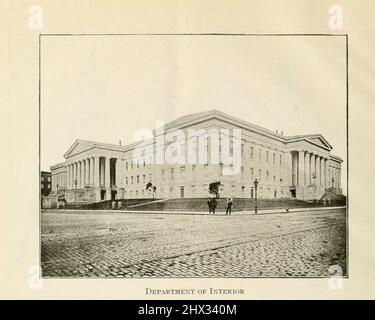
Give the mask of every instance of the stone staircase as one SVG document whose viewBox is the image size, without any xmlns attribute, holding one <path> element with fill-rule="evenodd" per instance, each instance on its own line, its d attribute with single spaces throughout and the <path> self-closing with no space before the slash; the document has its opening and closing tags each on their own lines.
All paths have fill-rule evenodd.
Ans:
<svg viewBox="0 0 375 320">
<path fill-rule="evenodd" d="M 134 205 L 128 205 L 126 209 L 137 211 L 208 211 L 207 198 L 185 198 L 183 199 L 169 199 L 150 201 Z M 316 206 L 315 204 L 299 200 L 283 199 L 258 199 L 258 209 L 268 209 L 308 207 L 312 207 Z M 253 210 L 255 205 L 255 199 L 236 198 L 232 201 L 234 202 L 233 211 Z M 225 211 L 226 207 L 226 198 L 217 199 L 217 211 Z"/>
</svg>

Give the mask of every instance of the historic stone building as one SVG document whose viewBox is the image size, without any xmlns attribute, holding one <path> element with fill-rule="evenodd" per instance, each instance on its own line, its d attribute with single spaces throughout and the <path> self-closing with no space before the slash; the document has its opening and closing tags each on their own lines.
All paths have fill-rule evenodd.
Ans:
<svg viewBox="0 0 375 320">
<path fill-rule="evenodd" d="M 210 163 L 212 148 L 207 144 L 208 162 L 203 164 L 180 163 L 176 164 L 159 164 L 134 161 L 133 153 L 140 143 L 134 143 L 126 146 L 82 140 L 76 140 L 65 154 L 65 162 L 51 166 L 52 178 L 52 192 L 65 193 L 66 202 L 93 202 L 112 199 L 149 198 L 191 198 L 208 196 L 208 185 L 214 181 L 220 181 L 222 185 L 220 193 L 221 197 L 254 197 L 254 179 L 259 181 L 258 198 L 293 198 L 307 200 L 320 199 L 327 189 L 341 194 L 341 167 L 342 159 L 331 154 L 332 147 L 321 134 L 289 136 L 268 130 L 216 110 L 181 117 L 165 125 L 163 135 L 180 129 L 186 136 L 188 129 L 230 129 L 241 129 L 241 167 L 237 175 L 223 175 L 223 163 Z M 156 135 L 145 144 L 155 146 L 157 139 Z M 148 182 L 157 188 L 145 189 Z M 155 150 L 151 157 L 156 159 Z M 187 157 L 185 147 L 183 157 Z"/>
</svg>

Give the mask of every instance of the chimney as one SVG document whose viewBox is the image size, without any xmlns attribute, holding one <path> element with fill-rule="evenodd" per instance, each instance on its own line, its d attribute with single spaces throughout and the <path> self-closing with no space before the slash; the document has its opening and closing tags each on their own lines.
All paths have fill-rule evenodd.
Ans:
<svg viewBox="0 0 375 320">
<path fill-rule="evenodd" d="M 119 146 L 122 146 L 122 142 L 123 141 L 119 140 Z"/>
<path fill-rule="evenodd" d="M 284 135 L 284 133 L 285 132 L 281 131 L 281 135 Z"/>
<path fill-rule="evenodd" d="M 278 130 L 276 128 L 276 134 L 278 134 Z"/>
</svg>

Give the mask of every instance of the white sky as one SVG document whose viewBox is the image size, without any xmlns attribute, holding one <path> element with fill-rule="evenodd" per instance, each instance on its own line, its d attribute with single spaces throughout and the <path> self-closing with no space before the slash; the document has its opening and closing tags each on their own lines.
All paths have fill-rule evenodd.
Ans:
<svg viewBox="0 0 375 320">
<path fill-rule="evenodd" d="M 283 130 L 285 135 L 321 133 L 334 148 L 332 153 L 344 159 L 342 174 L 342 185 L 346 193 L 346 106 L 345 37 L 241 37 L 219 36 L 95 36 L 63 37 L 42 37 L 41 59 L 41 170 L 49 170 L 49 166 L 64 160 L 63 155 L 77 138 L 117 144 L 120 139 L 124 144 L 131 143 L 134 132 L 140 128 L 154 129 L 156 120 L 170 121 L 182 115 L 213 109 L 217 109 L 271 130 Z"/>
</svg>

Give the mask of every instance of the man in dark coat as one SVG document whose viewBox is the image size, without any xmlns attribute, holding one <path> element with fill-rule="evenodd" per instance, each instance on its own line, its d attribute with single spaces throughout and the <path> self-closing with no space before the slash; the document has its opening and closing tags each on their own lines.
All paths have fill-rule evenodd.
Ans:
<svg viewBox="0 0 375 320">
<path fill-rule="evenodd" d="M 226 215 L 229 215 L 227 214 L 231 215 L 232 208 L 233 204 L 233 202 L 231 198 L 228 198 L 227 200 Z"/>
<path fill-rule="evenodd" d="M 211 197 L 209 197 L 207 203 L 209 209 L 209 213 L 211 213 L 212 209 L 212 202 Z"/>
<path fill-rule="evenodd" d="M 217 206 L 217 202 L 215 198 L 214 197 L 211 201 L 211 209 L 213 214 L 215 214 L 216 206 Z"/>
</svg>

